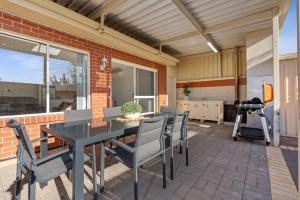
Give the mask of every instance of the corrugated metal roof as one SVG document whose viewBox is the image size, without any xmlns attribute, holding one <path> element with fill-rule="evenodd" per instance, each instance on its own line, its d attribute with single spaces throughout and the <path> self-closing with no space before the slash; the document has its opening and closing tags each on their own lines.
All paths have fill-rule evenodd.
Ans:
<svg viewBox="0 0 300 200">
<path fill-rule="evenodd" d="M 162 41 L 196 31 L 196 29 L 192 24 L 173 2 L 173 0 L 126 0 L 111 11 L 107 16 L 105 21 L 105 25 L 149 45 L 156 47 Z M 181 0 L 184 5 L 201 25 L 204 29 L 236 19 L 258 13 L 267 10 L 269 10 L 278 5 L 279 0 Z M 266 19 L 265 21 L 216 33 L 210 35 L 218 46 L 222 49 L 245 45 L 246 39 L 246 33 L 265 28 L 271 27 L 271 19 Z M 183 56 L 211 51 L 207 45 L 205 40 L 201 35 L 177 41 L 164 46 L 162 50 L 175 56 Z M 99 8 L 112 0 L 52 0 L 81 14 L 87 16 Z"/>
<path fill-rule="evenodd" d="M 246 44 L 246 35 L 248 32 L 252 32 L 254 31 L 272 27 L 272 23 L 269 21 L 263 21 L 265 22 L 253 24 L 238 28 L 239 29 L 234 29 L 217 33 L 211 35 L 214 40 L 221 48 L 222 49 L 226 49 L 231 48 L 237 46 L 245 46 Z"/>
<path fill-rule="evenodd" d="M 179 52 L 173 55 L 179 57 L 184 56 L 196 54 L 200 52 L 210 52 L 211 50 L 206 44 L 206 40 L 201 36 L 198 36 L 194 37 L 186 39 L 170 44 L 169 46 L 174 49 L 178 51 Z"/>
</svg>

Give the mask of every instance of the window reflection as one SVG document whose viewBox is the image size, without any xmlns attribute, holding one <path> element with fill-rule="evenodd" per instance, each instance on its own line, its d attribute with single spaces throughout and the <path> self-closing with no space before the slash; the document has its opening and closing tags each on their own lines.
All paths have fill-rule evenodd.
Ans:
<svg viewBox="0 0 300 200">
<path fill-rule="evenodd" d="M 46 53 L 42 52 L 37 52 L 33 50 L 38 43 L 20 39 L 16 39 L 11 37 L 0 34 L 0 115 L 9 115 L 24 114 L 41 113 L 46 111 L 46 101 L 45 90 L 46 86 L 45 81 L 45 67 Z"/>
<path fill-rule="evenodd" d="M 87 56 L 83 54 L 64 49 L 51 47 L 54 52 L 60 52 L 57 54 L 50 54 L 49 65 L 50 99 L 50 111 L 54 112 L 66 110 L 82 109 L 86 109 L 86 76 L 87 60 Z"/>
</svg>

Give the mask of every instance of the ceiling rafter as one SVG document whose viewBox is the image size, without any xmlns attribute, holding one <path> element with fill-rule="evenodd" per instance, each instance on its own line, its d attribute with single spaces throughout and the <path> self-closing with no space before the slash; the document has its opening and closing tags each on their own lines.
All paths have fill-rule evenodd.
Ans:
<svg viewBox="0 0 300 200">
<path fill-rule="evenodd" d="M 271 9 L 250 15 L 236 19 L 235 19 L 219 24 L 203 29 L 203 34 L 208 34 L 216 33 L 241 27 L 264 21 L 269 20 L 272 18 L 272 9 Z M 192 32 L 191 32 L 180 35 L 161 41 L 161 44 L 164 45 L 170 44 L 178 41 L 198 36 L 202 35 L 202 33 L 199 33 L 199 31 L 194 31 Z"/>
<path fill-rule="evenodd" d="M 208 46 L 209 46 L 215 51 L 220 51 L 220 49 L 214 41 L 209 35 L 204 33 L 204 30 L 200 24 L 197 20 L 192 14 L 185 6 L 182 2 L 181 0 L 173 0 L 174 3 L 177 7 L 185 16 L 193 25 L 199 33 L 200 34 L 206 39 Z"/>
<path fill-rule="evenodd" d="M 94 20 L 100 17 L 105 16 L 109 13 L 115 8 L 122 4 L 122 3 L 127 0 L 112 0 L 107 3 L 103 3 L 105 4 L 101 5 L 97 8 L 91 13 L 87 16 L 90 18 Z"/>
</svg>

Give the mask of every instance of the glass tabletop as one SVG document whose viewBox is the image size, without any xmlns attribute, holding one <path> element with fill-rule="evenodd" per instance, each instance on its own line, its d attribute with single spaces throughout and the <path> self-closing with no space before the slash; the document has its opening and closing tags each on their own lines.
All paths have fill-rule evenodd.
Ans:
<svg viewBox="0 0 300 200">
<path fill-rule="evenodd" d="M 118 121 L 119 117 L 114 117 L 110 118 L 101 118 L 89 120 L 85 120 L 70 122 L 65 122 L 52 124 L 48 124 L 42 127 L 42 132 L 53 135 L 59 139 L 66 141 L 72 144 L 72 143 L 81 142 L 85 145 L 91 144 L 107 140 L 113 138 L 127 135 L 128 134 L 137 133 L 138 131 L 140 120 L 128 121 L 119 120 Z M 168 123 L 172 123 L 172 118 L 168 118 Z M 154 115 L 148 115 L 147 117 L 159 116 L 156 114 Z"/>
<path fill-rule="evenodd" d="M 53 124 L 48 124 L 42 127 L 42 131 L 50 134 L 54 136 L 72 143 L 78 142 L 79 140 L 82 142 L 86 141 L 86 143 L 101 142 L 101 141 L 120 136 L 126 134 L 126 130 L 131 129 L 138 129 L 139 125 L 139 121 L 123 122 L 111 118 L 109 119 L 105 119 L 101 119 L 85 120 L 70 122 L 65 122 Z"/>
</svg>

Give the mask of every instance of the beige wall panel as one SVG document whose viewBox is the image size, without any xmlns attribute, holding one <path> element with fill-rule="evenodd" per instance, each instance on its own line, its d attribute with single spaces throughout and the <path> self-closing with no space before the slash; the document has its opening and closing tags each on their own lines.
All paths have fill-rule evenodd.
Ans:
<svg viewBox="0 0 300 200">
<path fill-rule="evenodd" d="M 228 77 L 234 77 L 235 70 L 234 67 L 234 50 L 232 49 L 222 50 L 222 56 L 220 54 L 210 53 L 199 54 L 191 56 L 184 57 L 180 59 L 180 61 L 177 66 L 177 81 L 187 81 L 207 79 L 221 78 Z M 240 47 L 239 58 L 239 76 L 246 76 L 246 54 L 245 47 Z M 221 68 L 222 65 L 222 70 Z M 220 76 L 221 73 L 221 77 Z"/>
<path fill-rule="evenodd" d="M 243 47 L 242 46 L 239 50 L 239 76 L 246 76 L 247 74 L 246 59 L 246 49 Z"/>
<path fill-rule="evenodd" d="M 235 91 L 234 86 L 218 86 L 216 87 L 203 87 L 191 88 L 191 91 L 190 100 L 194 100 L 197 101 L 201 100 L 218 101 L 224 101 L 229 103 L 233 103 L 235 99 Z M 177 100 L 183 100 L 184 98 L 184 96 L 182 92 L 182 88 L 178 88 L 180 89 L 177 89 Z"/>
</svg>

